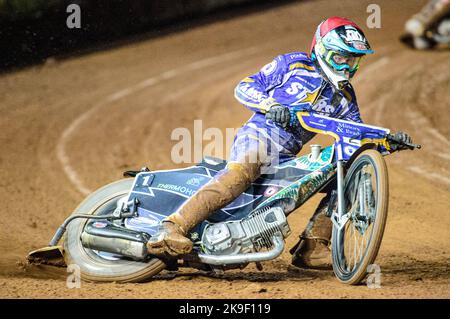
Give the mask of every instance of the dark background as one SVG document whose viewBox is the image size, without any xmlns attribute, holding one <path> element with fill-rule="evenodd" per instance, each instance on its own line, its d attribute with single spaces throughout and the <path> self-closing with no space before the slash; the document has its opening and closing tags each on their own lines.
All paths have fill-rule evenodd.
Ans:
<svg viewBox="0 0 450 319">
<path fill-rule="evenodd" d="M 287 0 L 134 0 L 0 0 L 0 71 L 9 70 L 44 61 L 49 57 L 63 58 L 68 55 L 78 54 L 92 50 L 96 50 L 117 45 L 124 41 L 130 41 L 132 37 L 140 36 L 151 37 L 205 23 L 212 19 L 216 20 L 228 18 L 238 14 L 245 14 L 250 11 L 259 10 L 285 2 L 292 2 Z M 67 6 L 74 3 L 79 5 L 81 9 L 81 29 L 69 29 L 66 25 L 66 19 L 71 13 L 66 12 Z"/>
</svg>

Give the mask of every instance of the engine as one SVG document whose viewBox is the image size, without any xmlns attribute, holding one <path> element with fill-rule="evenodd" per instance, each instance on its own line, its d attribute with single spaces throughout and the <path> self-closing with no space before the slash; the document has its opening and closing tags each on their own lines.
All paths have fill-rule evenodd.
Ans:
<svg viewBox="0 0 450 319">
<path fill-rule="evenodd" d="M 265 248 L 270 249 L 273 245 L 272 236 L 277 233 L 281 233 L 285 239 L 291 232 L 284 212 L 281 207 L 267 207 L 253 213 L 242 220 L 208 224 L 205 228 L 202 237 L 202 243 L 206 253 L 214 255 L 229 255 L 254 252 Z"/>
</svg>

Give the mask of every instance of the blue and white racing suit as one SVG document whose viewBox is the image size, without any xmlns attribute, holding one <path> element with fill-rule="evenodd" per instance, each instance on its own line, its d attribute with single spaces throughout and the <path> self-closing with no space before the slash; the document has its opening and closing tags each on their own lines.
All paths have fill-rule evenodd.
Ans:
<svg viewBox="0 0 450 319">
<path fill-rule="evenodd" d="M 314 137 L 315 133 L 303 129 L 299 124 L 283 129 L 272 121 L 265 118 L 265 114 L 273 104 L 277 102 L 291 109 L 295 106 L 310 112 L 331 117 L 362 123 L 355 95 L 353 88 L 349 85 L 342 91 L 335 90 L 333 86 L 323 78 L 316 66 L 306 53 L 294 52 L 277 56 L 272 62 L 266 65 L 257 73 L 242 80 L 235 89 L 235 98 L 255 113 L 237 133 L 231 151 L 229 161 L 234 162 L 242 161 L 243 157 L 250 151 L 264 148 L 271 164 L 282 163 L 295 157 L 305 143 Z"/>
</svg>

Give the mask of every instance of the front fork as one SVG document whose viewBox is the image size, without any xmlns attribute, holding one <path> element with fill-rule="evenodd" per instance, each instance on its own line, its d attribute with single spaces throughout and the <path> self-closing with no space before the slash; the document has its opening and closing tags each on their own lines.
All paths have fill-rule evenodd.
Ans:
<svg viewBox="0 0 450 319">
<path fill-rule="evenodd" d="M 344 160 L 338 160 L 337 163 L 337 202 L 338 200 L 337 207 L 337 211 L 338 212 L 334 211 L 331 217 L 331 219 L 334 225 L 338 230 L 342 229 L 345 225 L 349 218 L 345 211 L 344 188 Z"/>
</svg>

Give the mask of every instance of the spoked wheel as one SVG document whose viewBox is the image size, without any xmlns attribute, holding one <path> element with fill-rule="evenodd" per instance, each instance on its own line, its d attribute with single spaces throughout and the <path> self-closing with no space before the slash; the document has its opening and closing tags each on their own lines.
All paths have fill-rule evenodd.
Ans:
<svg viewBox="0 0 450 319">
<path fill-rule="evenodd" d="M 386 164 L 380 153 L 375 150 L 366 150 L 361 153 L 352 164 L 345 176 L 344 193 L 347 223 L 340 229 L 333 225 L 332 244 L 333 271 L 341 282 L 354 285 L 359 283 L 367 276 L 367 269 L 375 260 L 381 244 L 387 217 L 388 203 L 388 177 Z"/>
<path fill-rule="evenodd" d="M 107 282 L 111 281 L 120 282 L 137 282 L 142 281 L 160 272 L 166 267 L 165 263 L 155 257 L 146 261 L 136 261 L 125 258 L 123 256 L 106 253 L 93 250 L 83 247 L 80 237 L 88 221 L 85 219 L 76 219 L 69 224 L 64 240 L 64 247 L 66 264 L 71 265 L 75 264 L 79 267 L 82 279 L 89 281 L 96 281 Z M 104 215 L 112 213 L 116 207 L 117 201 L 126 196 L 132 185 L 133 179 L 124 179 L 105 186 L 96 191 L 86 198 L 77 208 L 74 213 L 83 213 L 95 215 Z"/>
</svg>

